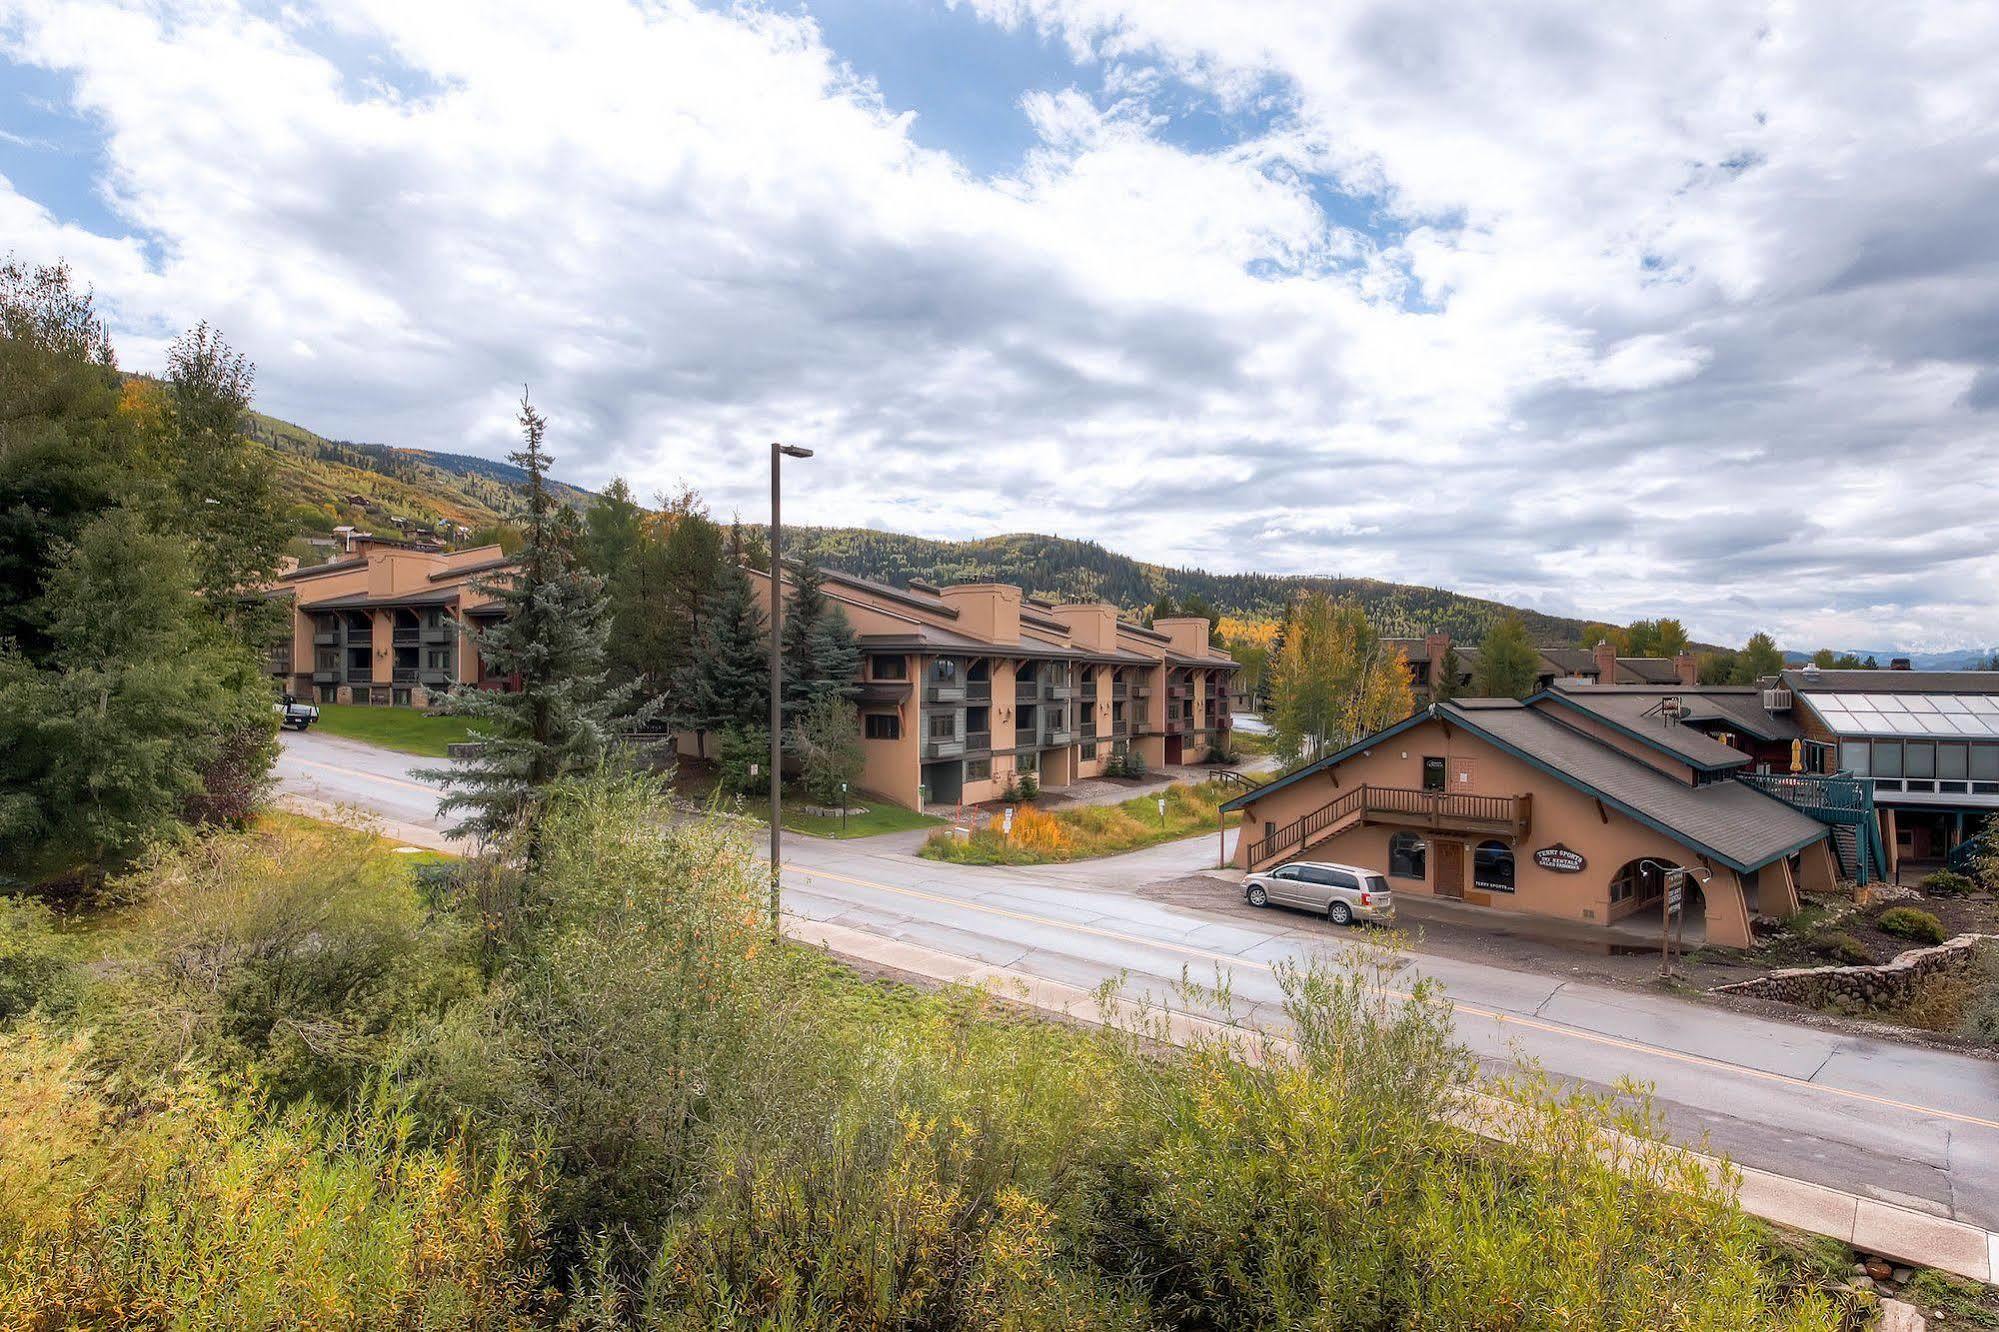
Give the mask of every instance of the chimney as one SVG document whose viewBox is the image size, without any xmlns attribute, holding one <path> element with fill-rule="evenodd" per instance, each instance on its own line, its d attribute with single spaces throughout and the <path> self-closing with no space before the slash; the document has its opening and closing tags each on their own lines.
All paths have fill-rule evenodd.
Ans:
<svg viewBox="0 0 1999 1332">
<path fill-rule="evenodd" d="M 990 643 L 1013 644 L 1019 642 L 1019 616 L 1022 594 L 1018 587 L 1004 584 L 955 584 L 940 589 L 938 595 L 950 606 L 959 611 L 958 631 Z"/>
<path fill-rule="evenodd" d="M 1906 657 L 1898 657 L 1891 659 L 1889 670 L 1908 671 L 1912 669 L 1911 659 Z"/>
<path fill-rule="evenodd" d="M 1593 656 L 1599 684 L 1615 684 L 1617 677 L 1616 650 L 1607 640 L 1600 639 L 1593 649 Z"/>
<path fill-rule="evenodd" d="M 1689 651 L 1681 651 L 1675 658 L 1675 665 L 1678 682 L 1684 687 L 1696 687 L 1699 683 L 1699 670 L 1697 656 Z"/>
<path fill-rule="evenodd" d="M 1451 639 L 1447 633 L 1440 631 L 1432 631 L 1424 637 L 1426 659 L 1425 680 L 1430 691 L 1435 694 L 1438 688 L 1444 666 L 1444 659 L 1450 649 Z"/>
<path fill-rule="evenodd" d="M 1210 628 L 1209 621 L 1203 617 L 1176 616 L 1156 619 L 1152 628 L 1168 637 L 1171 650 L 1185 656 L 1201 656 L 1206 655 Z"/>
<path fill-rule="evenodd" d="M 1068 627 L 1072 644 L 1088 650 L 1110 652 L 1116 649 L 1116 628 L 1118 615 L 1116 607 L 1105 603 L 1068 603 L 1052 607 L 1051 614 Z"/>
</svg>

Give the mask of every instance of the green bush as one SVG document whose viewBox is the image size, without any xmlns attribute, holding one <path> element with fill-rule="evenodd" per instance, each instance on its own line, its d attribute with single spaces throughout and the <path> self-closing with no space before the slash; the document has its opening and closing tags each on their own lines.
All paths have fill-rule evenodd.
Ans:
<svg viewBox="0 0 1999 1332">
<path fill-rule="evenodd" d="M 1980 972 L 1973 982 L 1973 991 L 1962 1012 L 1958 1028 L 1959 1034 L 1993 1047 L 1999 1047 L 1999 948 L 1988 944 L 1981 950 L 1983 954 Z"/>
<path fill-rule="evenodd" d="M 1978 1282 L 1958 1277 L 1933 1269 L 1924 1269 L 1914 1274 L 1901 1292 L 1900 1298 L 1927 1312 L 1949 1315 L 1952 1320 L 1983 1328 L 1999 1328 L 1999 1299 L 1990 1288 Z"/>
<path fill-rule="evenodd" d="M 1040 788 L 1037 775 L 1031 771 L 1020 773 L 1018 799 L 1023 802 L 1030 802 L 1038 798 L 1040 792 Z"/>
<path fill-rule="evenodd" d="M 767 728 L 731 729 L 722 731 L 717 737 L 716 766 L 718 789 L 734 794 L 752 794 L 769 789 L 770 736 Z"/>
<path fill-rule="evenodd" d="M 1941 921 L 1932 913 L 1914 907 L 1893 907 L 1883 912 L 1875 922 L 1879 929 L 1894 936 L 1925 944 L 1935 944 L 1943 942 L 1947 936 Z"/>
<path fill-rule="evenodd" d="M 58 932 L 53 911 L 30 897 L 0 897 L 0 1024 L 21 1016 L 40 1006 L 65 1007 L 73 995 L 74 972 L 70 950 Z"/>
<path fill-rule="evenodd" d="M 217 837 L 158 854 L 131 880 L 127 890 L 143 896 L 128 934 L 131 944 L 105 988 L 101 1033 L 106 1050 L 132 1070 L 160 1075 L 191 1055 L 247 1076 L 280 1102 L 309 1094 L 335 1105 L 376 1074 L 414 1024 L 471 989 L 476 978 L 465 933 L 420 908 L 407 865 L 383 854 L 372 836 L 287 820 L 247 837 Z"/>
<path fill-rule="evenodd" d="M 1815 955 L 1847 965 L 1865 965 L 1871 962 L 1871 955 L 1866 947 L 1854 936 L 1844 931 L 1825 930 L 1812 935 L 1807 941 L 1807 946 Z"/>
<path fill-rule="evenodd" d="M 1975 891 L 1977 886 L 1969 877 L 1951 870 L 1946 869 L 1933 872 L 1920 881 L 1918 887 L 1924 895 L 1932 897 L 1959 897 Z"/>
</svg>

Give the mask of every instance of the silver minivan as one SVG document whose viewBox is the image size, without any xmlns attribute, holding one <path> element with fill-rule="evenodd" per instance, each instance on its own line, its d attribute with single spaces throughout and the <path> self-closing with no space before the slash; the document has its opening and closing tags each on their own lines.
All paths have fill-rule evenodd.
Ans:
<svg viewBox="0 0 1999 1332">
<path fill-rule="evenodd" d="M 1389 924 L 1394 918 L 1392 899 L 1386 879 L 1377 872 L 1350 865 L 1300 861 L 1245 876 L 1243 888 L 1245 899 L 1251 906 L 1262 907 L 1275 903 L 1323 912 L 1331 922 L 1344 926 L 1359 921 Z"/>
</svg>

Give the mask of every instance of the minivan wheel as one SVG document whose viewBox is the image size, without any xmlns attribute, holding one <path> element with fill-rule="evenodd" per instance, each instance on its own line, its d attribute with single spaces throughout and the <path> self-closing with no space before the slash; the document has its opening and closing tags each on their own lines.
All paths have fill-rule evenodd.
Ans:
<svg viewBox="0 0 1999 1332">
<path fill-rule="evenodd" d="M 1268 905 L 1268 897 L 1264 888 L 1259 885 L 1251 885 L 1246 893 L 1246 898 L 1251 907 L 1262 908 Z"/>
<path fill-rule="evenodd" d="M 1330 904 L 1328 908 L 1328 917 L 1331 922 L 1342 927 L 1350 926 L 1354 919 L 1352 910 L 1346 903 L 1337 901 Z"/>
</svg>

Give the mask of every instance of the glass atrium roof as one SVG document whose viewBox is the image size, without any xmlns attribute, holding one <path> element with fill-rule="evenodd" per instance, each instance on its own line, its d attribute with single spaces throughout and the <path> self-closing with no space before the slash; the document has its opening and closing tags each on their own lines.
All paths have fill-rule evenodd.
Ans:
<svg viewBox="0 0 1999 1332">
<path fill-rule="evenodd" d="M 1805 695 L 1829 727 L 1843 735 L 1912 738 L 1933 737 L 1999 739 L 1999 695 L 1816 693 Z"/>
</svg>

